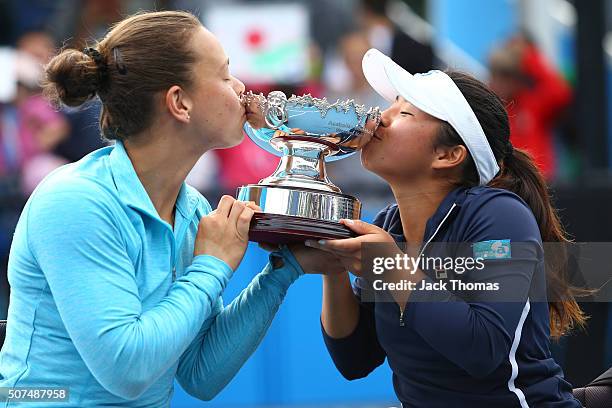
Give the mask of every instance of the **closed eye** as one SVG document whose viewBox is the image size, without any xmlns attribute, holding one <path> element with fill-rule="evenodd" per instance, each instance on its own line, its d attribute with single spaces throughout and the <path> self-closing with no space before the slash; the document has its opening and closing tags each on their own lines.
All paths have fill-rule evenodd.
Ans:
<svg viewBox="0 0 612 408">
<path fill-rule="evenodd" d="M 414 114 L 410 112 L 404 111 L 399 112 L 403 115 L 407 115 L 414 116 Z"/>
</svg>

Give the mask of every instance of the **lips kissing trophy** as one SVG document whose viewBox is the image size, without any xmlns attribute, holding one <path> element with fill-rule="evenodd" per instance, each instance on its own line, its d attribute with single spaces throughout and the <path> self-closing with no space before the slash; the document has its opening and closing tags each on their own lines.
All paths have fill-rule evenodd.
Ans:
<svg viewBox="0 0 612 408">
<path fill-rule="evenodd" d="M 262 94 L 246 93 L 243 98 L 247 111 L 247 121 L 244 126 L 245 133 L 261 148 L 280 157 L 280 162 L 275 172 L 257 184 L 250 184 L 238 188 L 237 195 L 239 200 L 255 202 L 263 210 L 254 215 L 250 226 L 249 237 L 251 241 L 277 244 L 303 241 L 307 239 L 334 239 L 347 238 L 355 236 L 347 227 L 340 223 L 339 219 L 359 219 L 362 205 L 357 198 L 344 194 L 327 177 L 324 163 L 346 158 L 360 149 L 369 141 L 380 122 L 380 110 L 376 107 L 369 109 L 350 100 L 329 103 L 326 98 L 320 99 L 308 95 L 287 97 L 282 91 L 272 91 L 265 98 Z"/>
</svg>

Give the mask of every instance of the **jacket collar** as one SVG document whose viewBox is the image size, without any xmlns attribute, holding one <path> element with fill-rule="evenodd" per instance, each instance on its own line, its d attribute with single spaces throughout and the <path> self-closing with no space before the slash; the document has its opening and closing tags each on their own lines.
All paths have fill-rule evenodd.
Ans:
<svg viewBox="0 0 612 408">
<path fill-rule="evenodd" d="M 426 224 L 424 239 L 424 243 L 430 240 L 440 227 L 442 223 L 450 221 L 454 216 L 465 200 L 469 189 L 465 187 L 458 187 L 448 193 L 442 201 L 435 212 L 428 220 Z M 452 210 L 453 214 L 449 214 Z"/>
<path fill-rule="evenodd" d="M 124 145 L 121 141 L 117 140 L 109 156 L 111 171 L 113 179 L 119 195 L 120 200 L 130 207 L 145 213 L 154 218 L 161 219 L 149 196 L 137 175 L 131 160 L 128 155 Z M 195 210 L 195 204 L 188 198 L 187 185 L 183 180 L 176 202 L 176 207 L 183 217 L 188 217 L 194 208 Z"/>
<path fill-rule="evenodd" d="M 433 235 L 442 228 L 443 224 L 448 222 L 453 219 L 455 215 L 465 200 L 470 189 L 463 187 L 458 187 L 447 194 L 438 207 L 433 215 L 427 221 L 423 241 L 424 243 L 433 239 Z M 405 238 L 402 225 L 398 206 L 395 203 L 390 210 L 394 212 L 391 218 L 388 229 L 389 234 L 398 242 L 405 242 Z"/>
</svg>

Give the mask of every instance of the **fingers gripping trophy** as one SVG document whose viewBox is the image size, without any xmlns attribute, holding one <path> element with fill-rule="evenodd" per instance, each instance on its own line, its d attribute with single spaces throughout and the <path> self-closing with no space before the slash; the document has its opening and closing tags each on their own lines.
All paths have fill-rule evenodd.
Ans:
<svg viewBox="0 0 612 408">
<path fill-rule="evenodd" d="M 308 239 L 335 239 L 352 237 L 353 233 L 338 221 L 342 219 L 359 219 L 362 205 L 357 198 L 344 194 L 327 178 L 325 163 L 348 157 L 360 149 L 369 141 L 380 122 L 381 116 L 379 108 L 367 108 L 351 100 L 329 103 L 326 98 L 320 99 L 308 95 L 287 97 L 283 92 L 273 91 L 266 96 L 249 92 L 242 97 L 247 111 L 247 121 L 244 126 L 245 133 L 261 148 L 280 157 L 279 165 L 274 173 L 257 184 L 250 184 L 237 188 L 238 200 L 254 201 L 263 211 L 254 215 L 248 235 L 252 241 L 276 244 L 298 242 Z"/>
</svg>

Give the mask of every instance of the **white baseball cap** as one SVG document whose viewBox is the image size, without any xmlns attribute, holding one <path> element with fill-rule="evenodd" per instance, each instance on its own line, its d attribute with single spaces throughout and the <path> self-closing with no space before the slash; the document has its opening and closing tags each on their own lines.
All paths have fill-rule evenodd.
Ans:
<svg viewBox="0 0 612 408">
<path fill-rule="evenodd" d="M 451 78 L 444 72 L 437 70 L 433 70 L 426 73 L 413 75 L 402 68 L 391 59 L 376 49 L 370 49 L 364 56 L 362 62 L 363 72 L 367 80 L 374 90 L 389 102 L 393 102 L 399 95 L 419 109 L 441 120 L 448 122 L 460 136 L 466 145 L 474 161 L 479 175 L 480 185 L 484 185 L 494 178 L 499 171 L 499 167 L 480 123 L 464 96 Z"/>
</svg>

